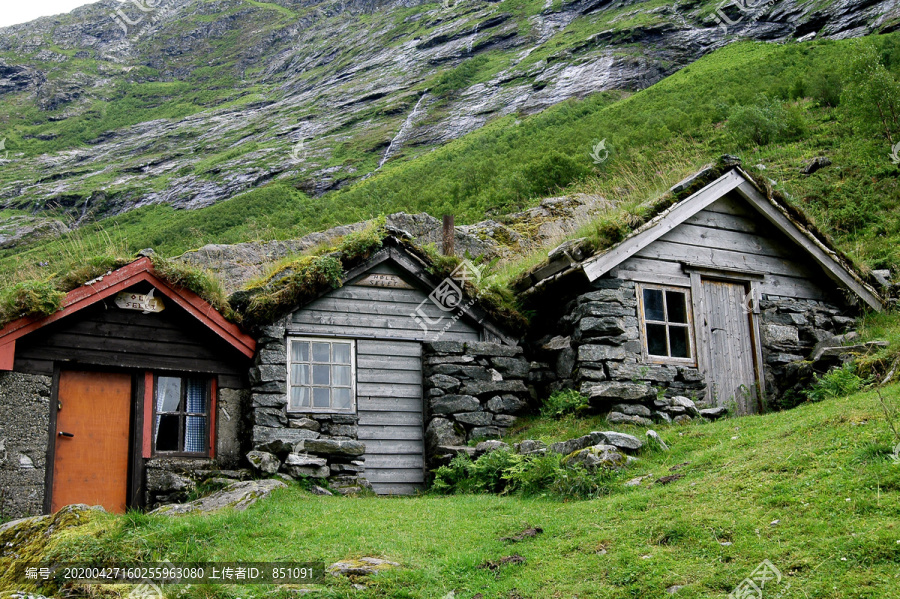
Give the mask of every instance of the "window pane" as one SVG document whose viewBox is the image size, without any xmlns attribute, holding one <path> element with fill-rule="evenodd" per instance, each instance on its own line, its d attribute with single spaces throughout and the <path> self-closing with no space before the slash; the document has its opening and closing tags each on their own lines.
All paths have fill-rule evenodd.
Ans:
<svg viewBox="0 0 900 599">
<path fill-rule="evenodd" d="M 301 387 L 291 387 L 290 404 L 290 409 L 310 408 L 309 388 Z"/>
<path fill-rule="evenodd" d="M 188 416 L 186 419 L 184 451 L 194 453 L 204 453 L 206 450 L 206 417 L 194 416 Z"/>
<path fill-rule="evenodd" d="M 312 342 L 312 353 L 314 362 L 330 362 L 330 343 L 320 343 Z"/>
<path fill-rule="evenodd" d="M 313 407 L 318 408 L 326 408 L 330 407 L 330 388 L 313 388 Z"/>
<path fill-rule="evenodd" d="M 689 349 L 688 327 L 669 326 L 671 357 L 686 358 L 690 358 Z"/>
<path fill-rule="evenodd" d="M 668 312 L 668 322 L 681 323 L 686 323 L 686 294 L 681 292 L 673 291 L 666 291 L 666 305 Z"/>
<path fill-rule="evenodd" d="M 350 344 L 336 343 L 333 346 L 333 362 L 341 364 L 351 364 L 350 355 Z"/>
<path fill-rule="evenodd" d="M 351 392 L 350 388 L 335 388 L 333 392 L 334 403 L 332 407 L 339 409 L 349 409 L 351 406 Z"/>
<path fill-rule="evenodd" d="M 644 288 L 643 294 L 645 319 L 663 321 L 665 317 L 663 303 L 663 294 L 661 290 L 657 289 L 648 289 Z"/>
<path fill-rule="evenodd" d="M 659 356 L 667 356 L 666 337 L 666 327 L 663 325 L 647 324 L 646 329 L 648 352 L 649 354 Z"/>
<path fill-rule="evenodd" d="M 333 378 L 333 384 L 337 386 L 350 386 L 351 382 L 351 371 L 350 366 L 332 366 Z"/>
<path fill-rule="evenodd" d="M 310 384 L 309 377 L 309 365 L 305 364 L 294 364 L 291 368 L 291 385 L 306 385 Z"/>
<path fill-rule="evenodd" d="M 198 414 L 206 414 L 207 410 L 207 388 L 206 381 L 202 379 L 189 378 L 185 379 L 186 393 L 186 412 Z"/>
<path fill-rule="evenodd" d="M 181 398 L 181 379 L 173 377 L 159 377 L 157 383 L 157 412 L 178 412 Z"/>
<path fill-rule="evenodd" d="M 161 415 L 157 417 L 157 428 L 155 442 L 156 451 L 164 452 L 165 451 L 179 451 L 179 416 L 175 415 Z"/>
<path fill-rule="evenodd" d="M 292 362 L 310 362 L 309 349 L 309 342 L 303 341 L 291 341 L 292 353 Z"/>
<path fill-rule="evenodd" d="M 330 385 L 330 369 L 329 365 L 324 365 L 314 364 L 312 367 L 312 382 L 316 385 Z"/>
</svg>

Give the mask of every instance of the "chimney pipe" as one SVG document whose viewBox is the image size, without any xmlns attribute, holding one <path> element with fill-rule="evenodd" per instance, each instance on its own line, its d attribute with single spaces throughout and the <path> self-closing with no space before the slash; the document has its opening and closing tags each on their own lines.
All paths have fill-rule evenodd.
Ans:
<svg viewBox="0 0 900 599">
<path fill-rule="evenodd" d="M 454 215 L 443 215 L 443 254 L 446 256 L 453 256 L 455 253 L 454 242 L 455 244 L 455 236 Z"/>
</svg>

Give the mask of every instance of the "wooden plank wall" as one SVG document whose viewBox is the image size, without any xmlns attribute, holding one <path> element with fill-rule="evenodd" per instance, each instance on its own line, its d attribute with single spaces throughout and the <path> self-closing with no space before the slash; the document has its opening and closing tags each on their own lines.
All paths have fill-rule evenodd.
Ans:
<svg viewBox="0 0 900 599">
<path fill-rule="evenodd" d="M 218 374 L 220 387 L 242 387 L 247 365 L 240 354 L 171 302 L 166 303 L 166 309 L 158 314 L 144 314 L 138 311 L 119 309 L 112 298 L 99 303 L 23 338 L 17 342 L 15 370 L 34 374 L 53 375 L 53 361 L 96 366 Z M 145 293 L 150 290 L 142 287 L 134 292 Z"/>
<path fill-rule="evenodd" d="M 416 342 L 360 340 L 357 343 L 357 371 L 359 430 L 359 440 L 366 444 L 366 475 L 377 494 L 411 494 L 424 487 L 424 425 L 422 379 L 422 345 Z"/>
<path fill-rule="evenodd" d="M 622 278 L 689 286 L 690 279 L 683 271 L 681 262 L 688 262 L 711 267 L 748 270 L 766 273 L 758 288 L 762 294 L 817 300 L 830 299 L 828 290 L 834 287 L 820 270 L 804 256 L 798 247 L 742 200 L 727 195 L 692 217 L 618 266 L 613 274 Z"/>
<path fill-rule="evenodd" d="M 410 316 L 428 295 L 419 289 L 404 289 L 356 286 L 351 282 L 295 312 L 292 316 L 291 332 L 313 335 L 342 335 L 363 338 L 422 340 L 433 337 L 449 320 L 454 312 L 443 312 L 428 299 L 422 307 L 422 311 L 433 321 L 443 316 L 444 320 L 430 330 L 427 334 Z M 459 318 L 440 339 L 445 340 L 479 341 L 479 333 L 475 326 Z M 365 276 L 373 273 L 399 275 L 401 271 L 388 263 L 382 263 L 367 272 Z"/>
</svg>

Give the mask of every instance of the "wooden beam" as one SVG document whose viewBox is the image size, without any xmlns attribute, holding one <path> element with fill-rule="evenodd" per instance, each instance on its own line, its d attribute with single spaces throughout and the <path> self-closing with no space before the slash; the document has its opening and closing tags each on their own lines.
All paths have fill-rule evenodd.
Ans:
<svg viewBox="0 0 900 599">
<path fill-rule="evenodd" d="M 766 197 L 749 181 L 745 179 L 735 190 L 749 202 L 770 222 L 778 229 L 808 252 L 829 277 L 852 291 L 869 306 L 878 312 L 883 310 L 882 300 L 874 290 L 862 281 L 857 274 L 849 270 L 837 257 L 834 251 L 829 248 L 788 215 L 784 208 L 775 204 Z"/>
<path fill-rule="evenodd" d="M 691 196 L 673 206 L 644 225 L 627 238 L 604 253 L 583 262 L 583 269 L 588 278 L 592 282 L 654 241 L 658 239 L 747 180 L 735 170 L 731 170 Z"/>
<path fill-rule="evenodd" d="M 15 355 L 15 340 L 10 341 L 10 342 L 0 346 L 0 371 L 13 371 Z"/>
</svg>

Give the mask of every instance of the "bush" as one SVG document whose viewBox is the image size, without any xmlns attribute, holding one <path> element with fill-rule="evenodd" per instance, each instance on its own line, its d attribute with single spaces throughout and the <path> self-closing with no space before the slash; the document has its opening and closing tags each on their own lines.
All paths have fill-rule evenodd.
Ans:
<svg viewBox="0 0 900 599">
<path fill-rule="evenodd" d="M 821 376 L 816 376 L 812 387 L 805 393 L 808 401 L 817 402 L 827 399 L 846 396 L 858 392 L 867 386 L 872 380 L 862 378 L 857 375 L 852 365 L 846 363 L 843 367 L 834 369 Z"/>
<path fill-rule="evenodd" d="M 50 281 L 24 281 L 4 290 L 0 296 L 0 321 L 5 322 L 24 316 L 46 316 L 52 314 L 61 309 L 66 294 L 56 289 Z"/>
<path fill-rule="evenodd" d="M 795 139 L 801 136 L 806 130 L 805 120 L 801 111 L 797 106 L 786 106 L 780 101 L 763 96 L 759 96 L 754 104 L 735 107 L 728 120 L 727 127 L 742 143 L 751 143 L 762 146 L 777 141 L 783 141 Z"/>
<path fill-rule="evenodd" d="M 543 403 L 541 410 L 541 415 L 547 417 L 558 418 L 571 413 L 577 413 L 587 408 L 589 404 L 588 399 L 576 390 L 561 390 L 555 392 L 548 398 Z"/>
</svg>

